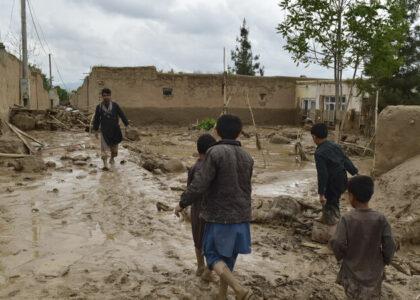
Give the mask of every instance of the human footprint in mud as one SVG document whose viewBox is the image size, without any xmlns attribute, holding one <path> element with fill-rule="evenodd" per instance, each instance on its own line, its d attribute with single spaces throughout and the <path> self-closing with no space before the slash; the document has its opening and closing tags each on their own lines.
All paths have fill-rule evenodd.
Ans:
<svg viewBox="0 0 420 300">
<path fill-rule="evenodd" d="M 191 206 L 191 218 L 192 232 L 195 249 L 196 256 L 197 260 L 197 267 L 196 276 L 202 276 L 209 279 L 211 278 L 211 272 L 206 266 L 204 261 L 204 257 L 202 251 L 202 246 L 205 224 L 204 219 L 200 216 L 201 210 L 202 205 L 203 195 L 200 195 L 198 201 L 193 202 Z M 187 185 L 189 186 L 193 180 L 195 175 L 201 168 L 204 161 L 207 150 L 217 142 L 212 135 L 208 134 L 203 134 L 198 138 L 197 143 L 197 149 L 199 156 L 198 160 L 188 173 L 188 178 Z"/>
<path fill-rule="evenodd" d="M 203 239 L 203 251 L 209 268 L 215 271 L 220 278 L 220 286 L 217 299 L 226 299 L 229 285 L 234 291 L 237 299 L 252 299 L 252 292 L 241 285 L 237 279 L 232 274 L 238 254 L 251 254 L 251 236 L 250 232 L 251 210 L 251 180 L 254 162 L 251 156 L 241 148 L 241 143 L 237 139 L 242 129 L 242 122 L 238 117 L 231 115 L 223 115 L 217 121 L 216 130 L 221 140 L 208 150 L 200 170 L 195 175 L 191 183 L 182 195 L 181 200 L 175 210 L 177 217 L 184 208 L 201 199 L 200 195 L 204 195 L 203 208 L 201 215 L 206 222 Z"/>
<path fill-rule="evenodd" d="M 122 135 L 119 123 L 120 117 L 127 129 L 129 126 L 128 120 L 118 104 L 111 100 L 111 89 L 105 88 L 101 90 L 102 99 L 103 99 L 101 103 L 97 105 L 93 121 L 93 129 L 95 133 L 95 138 L 100 138 L 98 133 L 100 129 L 101 141 L 101 157 L 103 161 L 103 170 L 108 170 L 108 152 L 110 152 L 109 164 L 115 164 L 115 158 L 118 154 L 118 145 L 122 140 Z"/>
<path fill-rule="evenodd" d="M 330 236 L 334 233 L 337 224 L 340 218 L 340 208 L 339 203 L 341 196 L 346 190 L 348 180 L 347 173 L 348 172 L 352 175 L 356 175 L 359 171 L 345 154 L 339 145 L 328 140 L 328 129 L 326 125 L 322 123 L 313 125 L 311 132 L 314 142 L 317 146 L 315 153 L 315 159 L 318 178 L 318 192 L 321 204 L 322 204 L 322 215 L 321 222 L 322 222 L 330 226 Z"/>
<path fill-rule="evenodd" d="M 365 176 L 357 176 L 350 179 L 348 186 L 348 193 L 349 201 L 354 210 L 342 217 L 338 225 L 337 230 L 330 242 L 331 246 L 338 261 L 341 261 L 341 267 L 336 281 L 343 286 L 348 299 L 358 299 L 362 300 L 367 299 L 381 299 L 381 287 L 384 276 L 384 266 L 390 263 L 395 252 L 396 246 L 391 232 L 391 228 L 387 220 L 384 215 L 369 208 L 369 203 L 374 191 L 374 183 L 371 177 Z"/>
</svg>

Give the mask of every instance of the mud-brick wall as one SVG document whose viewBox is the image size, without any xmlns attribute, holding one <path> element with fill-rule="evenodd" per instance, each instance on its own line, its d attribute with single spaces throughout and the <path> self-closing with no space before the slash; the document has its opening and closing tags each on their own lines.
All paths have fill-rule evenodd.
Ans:
<svg viewBox="0 0 420 300">
<path fill-rule="evenodd" d="M 420 106 L 388 106 L 379 114 L 378 125 L 376 135 L 374 174 L 378 176 L 385 173 L 415 156 L 420 155 L 420 140 L 419 136 L 420 128 Z"/>
<path fill-rule="evenodd" d="M 154 67 L 121 68 L 99 67 L 94 67 L 91 73 L 85 80 L 83 84 L 73 96 L 71 102 L 80 109 L 86 109 L 93 110 L 100 99 L 100 92 L 102 88 L 106 87 L 111 89 L 115 100 L 123 107 L 129 118 L 137 124 L 163 123 L 182 124 L 186 125 L 207 117 L 216 117 L 220 115 L 223 105 L 223 75 L 205 74 L 171 74 L 157 72 Z M 295 86 L 296 78 L 282 77 L 267 77 L 227 76 L 227 98 L 230 98 L 229 111 L 240 116 L 247 123 L 251 122 L 249 109 L 247 105 L 247 94 L 254 113 L 256 122 L 260 124 L 294 124 L 297 119 L 297 108 L 295 100 Z"/>
<path fill-rule="evenodd" d="M 20 104 L 20 85 L 21 63 L 16 57 L 7 52 L 2 48 L 0 48 L 0 115 L 4 117 L 8 113 L 9 107 L 15 104 Z M 40 110 L 49 108 L 48 92 L 43 88 L 43 81 L 40 73 L 36 71 L 32 71 L 30 81 L 30 95 L 31 99 L 30 106 L 31 109 L 38 109 Z"/>
</svg>

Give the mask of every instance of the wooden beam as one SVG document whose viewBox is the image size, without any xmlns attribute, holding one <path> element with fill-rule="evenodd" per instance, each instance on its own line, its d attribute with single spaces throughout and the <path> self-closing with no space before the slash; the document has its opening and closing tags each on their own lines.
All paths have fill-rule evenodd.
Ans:
<svg viewBox="0 0 420 300">
<path fill-rule="evenodd" d="M 21 154 L 7 153 L 0 153 L 0 157 L 9 158 L 22 158 L 30 156 L 30 155 L 25 154 Z"/>
<path fill-rule="evenodd" d="M 44 144 L 27 133 L 23 131 L 17 127 L 12 124 L 9 124 L 12 126 L 20 133 L 24 136 L 28 138 L 42 146 L 44 146 Z"/>
<path fill-rule="evenodd" d="M 31 147 L 30 145 L 19 132 L 19 131 L 16 130 L 13 125 L 12 125 L 8 122 L 5 123 L 8 125 L 8 126 L 18 137 L 24 144 L 27 148 L 29 152 L 29 154 L 32 154 L 34 152 Z"/>
</svg>

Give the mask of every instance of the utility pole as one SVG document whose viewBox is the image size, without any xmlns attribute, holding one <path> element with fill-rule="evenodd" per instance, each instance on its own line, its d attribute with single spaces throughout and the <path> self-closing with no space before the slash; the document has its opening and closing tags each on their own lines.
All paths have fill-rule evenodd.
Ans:
<svg viewBox="0 0 420 300">
<path fill-rule="evenodd" d="M 52 87 L 52 67 L 51 58 L 51 54 L 49 54 L 49 77 L 50 87 L 52 90 L 53 85 Z"/>
<path fill-rule="evenodd" d="M 27 38 L 26 15 L 26 0 L 21 0 L 21 23 L 22 45 L 22 67 L 21 90 L 21 103 L 25 107 L 30 107 L 30 97 L 29 74 L 28 59 L 27 42 Z"/>
</svg>

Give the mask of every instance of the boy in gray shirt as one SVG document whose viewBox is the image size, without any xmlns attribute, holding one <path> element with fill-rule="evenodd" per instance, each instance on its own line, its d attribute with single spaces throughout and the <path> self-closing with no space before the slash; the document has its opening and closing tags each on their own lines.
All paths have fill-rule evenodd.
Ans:
<svg viewBox="0 0 420 300">
<path fill-rule="evenodd" d="M 342 217 L 338 224 L 336 233 L 331 240 L 330 244 L 338 261 L 341 261 L 341 268 L 338 275 L 337 282 L 343 286 L 346 294 L 349 299 L 380 299 L 381 295 L 381 287 L 384 276 L 384 266 L 390 263 L 395 252 L 395 243 L 391 231 L 390 225 L 384 215 L 369 208 L 369 203 L 374 191 L 374 181 L 368 176 L 356 176 L 349 180 L 348 189 L 348 195 L 350 203 L 354 210 Z"/>
</svg>

